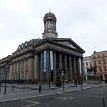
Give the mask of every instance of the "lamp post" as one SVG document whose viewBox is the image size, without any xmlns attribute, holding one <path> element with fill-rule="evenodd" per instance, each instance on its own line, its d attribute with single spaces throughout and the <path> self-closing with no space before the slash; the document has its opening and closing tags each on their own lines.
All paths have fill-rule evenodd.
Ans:
<svg viewBox="0 0 107 107">
<path fill-rule="evenodd" d="M 9 64 L 8 61 L 4 67 L 5 79 L 5 85 L 4 94 L 6 94 L 6 84 L 7 72 L 9 72 Z"/>
</svg>

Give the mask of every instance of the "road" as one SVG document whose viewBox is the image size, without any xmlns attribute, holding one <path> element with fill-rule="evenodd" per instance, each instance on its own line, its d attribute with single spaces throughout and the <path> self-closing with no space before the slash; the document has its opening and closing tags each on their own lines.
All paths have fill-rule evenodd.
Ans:
<svg viewBox="0 0 107 107">
<path fill-rule="evenodd" d="M 27 99 L 13 101 L 0 103 L 0 107 L 105 107 L 107 106 L 107 86 L 102 86 L 104 87 L 92 88 L 84 90 L 74 91 L 70 92 L 58 93 L 54 94 L 54 93 L 47 95 L 43 95 L 41 92 L 40 96 L 38 96 L 30 98 L 25 98 Z M 103 96 L 105 101 L 105 106 L 104 105 L 103 100 Z"/>
</svg>

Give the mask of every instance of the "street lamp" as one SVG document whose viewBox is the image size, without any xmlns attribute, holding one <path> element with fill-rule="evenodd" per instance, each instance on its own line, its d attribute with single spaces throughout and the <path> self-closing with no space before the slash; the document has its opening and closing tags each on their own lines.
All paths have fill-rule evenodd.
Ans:
<svg viewBox="0 0 107 107">
<path fill-rule="evenodd" d="M 6 84 L 7 72 L 9 72 L 9 64 L 8 61 L 4 67 L 5 79 L 5 85 L 4 94 L 6 94 Z"/>
</svg>

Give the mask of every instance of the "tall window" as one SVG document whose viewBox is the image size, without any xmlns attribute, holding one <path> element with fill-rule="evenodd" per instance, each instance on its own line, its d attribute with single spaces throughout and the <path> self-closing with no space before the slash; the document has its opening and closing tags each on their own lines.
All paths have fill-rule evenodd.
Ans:
<svg viewBox="0 0 107 107">
<path fill-rule="evenodd" d="M 101 64 L 101 61 L 99 59 L 99 64 Z"/>
<path fill-rule="evenodd" d="M 86 62 L 86 66 L 88 66 L 88 62 Z"/>
</svg>

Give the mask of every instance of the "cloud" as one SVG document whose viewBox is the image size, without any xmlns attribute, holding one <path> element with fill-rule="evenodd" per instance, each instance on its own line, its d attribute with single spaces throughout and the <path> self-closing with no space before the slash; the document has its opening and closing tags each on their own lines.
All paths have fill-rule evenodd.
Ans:
<svg viewBox="0 0 107 107">
<path fill-rule="evenodd" d="M 21 14 L 28 14 L 30 11 L 30 6 L 28 0 L 2 0 L 2 8 L 3 8 L 7 10 L 13 11 Z"/>
<path fill-rule="evenodd" d="M 107 1 L 105 0 L 65 0 L 16 0 L 0 0 L 0 48 L 2 51 L 0 55 L 0 58 L 4 57 L 5 50 L 6 48 L 6 56 L 14 51 L 17 46 L 24 42 L 34 38 L 38 38 L 42 37 L 42 34 L 44 30 L 43 19 L 44 15 L 48 12 L 50 11 L 49 8 L 51 9 L 51 13 L 52 12 L 56 15 L 57 19 L 57 28 L 58 36 L 61 37 L 65 38 L 67 37 L 72 39 L 86 51 L 87 52 L 83 55 L 85 56 L 90 55 L 94 51 L 107 50 L 106 36 L 107 34 L 106 25 L 107 27 L 107 5 L 106 7 Z M 16 43 L 17 39 L 19 41 Z M 5 47 L 7 46 L 8 48 Z"/>
</svg>

